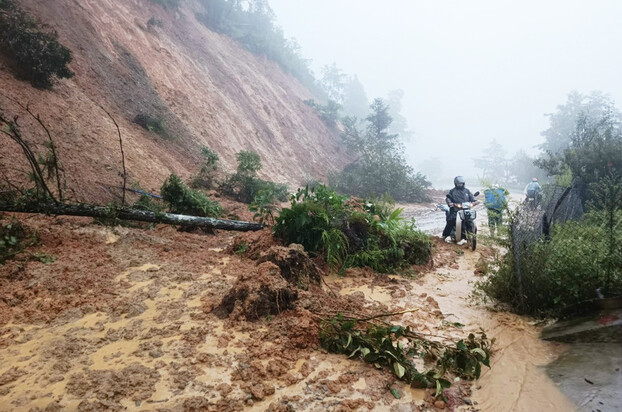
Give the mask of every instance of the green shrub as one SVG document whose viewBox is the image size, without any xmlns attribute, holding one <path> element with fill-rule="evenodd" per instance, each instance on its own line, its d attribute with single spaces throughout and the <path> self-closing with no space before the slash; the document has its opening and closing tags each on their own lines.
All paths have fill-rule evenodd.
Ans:
<svg viewBox="0 0 622 412">
<path fill-rule="evenodd" d="M 558 316 L 570 310 L 576 305 L 594 300 L 597 296 L 596 290 L 609 291 L 612 295 L 622 292 L 622 273 L 619 265 L 617 272 L 611 276 L 607 270 L 608 254 L 608 247 L 604 230 L 602 226 L 587 223 L 593 218 L 588 216 L 585 221 L 560 224 L 553 227 L 549 241 L 543 240 L 521 248 L 519 254 L 522 294 L 519 294 L 519 284 L 515 268 L 515 252 L 512 248 L 492 268 L 483 281 L 477 283 L 477 288 L 487 296 L 508 304 L 516 312 L 539 316 Z"/>
<path fill-rule="evenodd" d="M 190 189 L 187 185 L 180 180 L 176 175 L 172 174 L 164 183 L 161 188 L 161 194 L 164 202 L 168 204 L 170 212 L 197 216 L 216 217 L 222 215 L 222 209 L 219 204 L 198 191 Z"/>
<path fill-rule="evenodd" d="M 154 116 L 147 114 L 139 114 L 134 117 L 134 122 L 142 127 L 146 130 L 153 132 L 164 138 L 168 138 L 169 136 L 166 128 L 166 124 L 164 119 L 158 116 Z"/>
<path fill-rule="evenodd" d="M 428 236 L 416 230 L 414 222 L 406 222 L 401 217 L 401 209 L 393 210 L 390 214 L 381 216 L 374 213 L 380 208 L 372 203 L 357 202 L 321 185 L 314 189 L 300 189 L 292 196 L 290 208 L 284 208 L 276 219 L 274 230 L 275 234 L 287 243 L 300 243 L 312 254 L 323 256 L 329 264 L 342 270 L 348 267 L 362 267 L 366 266 L 383 273 L 393 272 L 413 264 L 421 264 L 428 261 L 431 253 L 431 244 Z"/>
<path fill-rule="evenodd" d="M 23 251 L 27 247 L 37 242 L 38 238 L 35 232 L 33 232 L 23 225 L 15 218 L 10 218 L 8 221 L 0 220 L 0 264 L 4 264 L 6 260 L 10 259 Z"/>
<path fill-rule="evenodd" d="M 590 211 L 579 221 L 571 221 L 561 224 L 553 224 L 549 237 L 529 244 L 515 244 L 508 242 L 504 246 L 508 249 L 508 253 L 488 267 L 487 277 L 477 284 L 478 289 L 486 296 L 508 304 L 514 311 L 540 316 L 556 316 L 569 312 L 582 310 L 581 305 L 593 300 L 600 294 L 608 297 L 622 294 L 622 180 L 618 174 L 611 172 L 591 185 Z M 510 240 L 514 233 L 510 224 Z"/>
<path fill-rule="evenodd" d="M 338 122 L 340 118 L 340 113 L 342 106 L 336 102 L 329 99 L 326 105 L 324 105 L 317 103 L 312 99 L 310 99 L 303 102 L 317 111 L 325 125 L 332 128 L 336 127 Z"/>
<path fill-rule="evenodd" d="M 275 203 L 276 199 L 274 192 L 271 190 L 260 190 L 254 198 L 249 207 L 249 211 L 255 212 L 253 219 L 258 221 L 259 223 L 264 224 L 273 225 L 275 221 L 275 212 L 278 211 L 278 207 Z"/>
<path fill-rule="evenodd" d="M 254 175 L 262 168 L 260 155 L 253 151 L 241 151 L 236 154 L 236 159 L 238 162 L 237 171 L 239 174 L 250 175 Z"/>
<path fill-rule="evenodd" d="M 152 211 L 150 212 L 160 213 L 164 211 L 165 207 L 161 203 L 157 201 L 152 197 L 143 193 L 140 197 L 132 206 L 133 209 L 139 210 Z"/>
<path fill-rule="evenodd" d="M 220 184 L 219 191 L 225 195 L 234 197 L 238 201 L 250 204 L 261 191 L 273 194 L 274 201 L 287 201 L 288 191 L 287 185 L 263 180 L 256 176 L 257 172 L 261 169 L 261 158 L 256 152 L 250 151 L 240 151 L 236 156 L 238 163 L 237 172 Z"/>
<path fill-rule="evenodd" d="M 215 177 L 218 167 L 219 156 L 216 152 L 205 146 L 201 148 L 201 152 L 204 158 L 199 174 L 192 179 L 192 188 L 212 189 L 214 185 Z"/>
<path fill-rule="evenodd" d="M 150 29 L 152 27 L 156 27 L 161 28 L 162 26 L 162 21 L 153 16 L 147 21 L 147 25 Z"/>
<path fill-rule="evenodd" d="M 17 75 L 29 80 L 34 87 L 38 88 L 47 89 L 52 87 L 52 78 L 55 76 L 59 78 L 70 78 L 75 75 L 67 66 L 72 60 L 71 51 L 58 42 L 58 34 L 48 27 L 37 23 L 22 10 L 11 0 L 0 0 L 0 50 L 9 60 Z"/>
<path fill-rule="evenodd" d="M 270 194 L 272 198 L 271 202 L 273 203 L 277 201 L 287 201 L 288 189 L 286 185 L 264 180 L 255 177 L 247 176 L 241 179 L 237 196 L 238 200 L 244 203 L 251 203 L 260 192 L 265 192 Z"/>
</svg>

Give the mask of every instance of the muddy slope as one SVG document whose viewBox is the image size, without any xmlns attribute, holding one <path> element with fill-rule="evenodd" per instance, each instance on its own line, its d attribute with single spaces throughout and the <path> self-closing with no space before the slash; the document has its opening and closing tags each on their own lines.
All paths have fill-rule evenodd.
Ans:
<svg viewBox="0 0 622 412">
<path fill-rule="evenodd" d="M 173 171 L 186 177 L 199 171 L 199 148 L 205 144 L 217 151 L 226 170 L 235 168 L 234 154 L 241 150 L 255 150 L 263 157 L 263 174 L 273 180 L 297 184 L 310 177 L 324 178 L 327 172 L 343 165 L 346 154 L 338 148 L 336 132 L 326 128 L 314 111 L 302 102 L 312 96 L 296 79 L 285 73 L 273 62 L 245 51 L 228 37 L 211 32 L 196 20 L 195 13 L 203 11 L 197 3 L 189 2 L 179 11 L 166 10 L 148 0 L 115 1 L 48 0 L 43 8 L 39 0 L 19 0 L 20 4 L 38 18 L 58 30 L 61 42 L 72 50 L 75 58 L 70 67 L 77 75 L 72 79 L 58 82 L 52 91 L 40 91 L 15 78 L 0 58 L 0 88 L 4 94 L 30 106 L 49 126 L 59 145 L 59 154 L 65 165 L 69 186 L 80 199 L 110 201 L 109 196 L 97 182 L 117 185 L 121 168 L 116 129 L 100 106 L 111 112 L 121 126 L 130 181 L 149 189 L 158 189 L 165 177 Z M 10 117 L 20 114 L 20 124 L 33 140 L 42 142 L 44 136 L 19 108 L 0 96 L 0 105 Z M 168 137 L 164 138 L 132 123 L 138 114 L 160 117 L 165 121 Z M 0 147 L 3 164 L 14 162 L 20 152 L 16 147 L 3 142 Z M 153 17 L 162 21 L 162 27 L 149 27 L 146 22 Z"/>
</svg>

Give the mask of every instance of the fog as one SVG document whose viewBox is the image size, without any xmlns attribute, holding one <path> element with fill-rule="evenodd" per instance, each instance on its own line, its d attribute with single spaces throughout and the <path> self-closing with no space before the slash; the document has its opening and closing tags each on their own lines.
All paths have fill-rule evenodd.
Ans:
<svg viewBox="0 0 622 412">
<path fill-rule="evenodd" d="M 461 173 L 474 180 L 478 175 L 473 161 L 494 138 L 511 154 L 520 149 L 536 154 L 535 146 L 543 141 L 540 132 L 547 128 L 548 122 L 544 114 L 553 112 L 573 89 L 585 94 L 597 89 L 609 94 L 619 103 L 622 99 L 622 56 L 617 43 L 622 37 L 622 2 L 617 0 L 559 0 L 510 2 L 497 0 L 449 1 L 388 0 L 384 2 L 360 0 L 269 0 L 286 37 L 294 37 L 301 46 L 301 55 L 312 60 L 312 67 L 318 78 L 322 66 L 334 63 L 347 74 L 356 74 L 364 86 L 369 98 L 386 97 L 390 90 L 402 89 L 404 93 L 402 113 L 414 135 L 407 143 L 407 157 L 414 166 L 432 157 L 442 159 L 439 168 L 445 178 Z"/>
</svg>

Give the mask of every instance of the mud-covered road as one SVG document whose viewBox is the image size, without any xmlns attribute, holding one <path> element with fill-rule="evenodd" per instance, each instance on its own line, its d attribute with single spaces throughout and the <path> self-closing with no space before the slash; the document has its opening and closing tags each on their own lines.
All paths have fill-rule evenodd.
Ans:
<svg viewBox="0 0 622 412">
<path fill-rule="evenodd" d="M 316 323 L 306 308 L 313 308 L 315 297 L 312 292 L 301 292 L 295 308 L 251 322 L 241 319 L 217 317 L 212 311 L 240 276 L 257 271 L 256 263 L 225 249 L 236 235 L 228 232 L 215 235 L 178 232 L 166 226 L 150 229 L 97 226 L 82 218 L 31 217 L 24 221 L 40 233 L 42 243 L 31 251 L 55 257 L 54 263 L 13 260 L 0 268 L 0 410 L 309 410 L 480 410 L 493 411 L 572 410 L 572 404 L 564 398 L 543 371 L 541 366 L 556 359 L 560 347 L 538 340 L 539 329 L 526 319 L 491 310 L 468 301 L 476 263 L 482 254 L 437 241 L 433 267 L 418 268 L 413 277 L 387 276 L 364 270 L 348 270 L 345 277 L 327 276 L 324 288 L 345 298 L 352 307 L 378 306 L 389 310 L 418 309 L 390 320 L 424 333 L 459 339 L 483 326 L 498 342 L 492 365 L 474 385 L 455 382 L 447 404 L 434 399 L 429 391 L 411 388 L 394 379 L 390 373 L 340 355 L 331 355 L 318 348 Z"/>
</svg>

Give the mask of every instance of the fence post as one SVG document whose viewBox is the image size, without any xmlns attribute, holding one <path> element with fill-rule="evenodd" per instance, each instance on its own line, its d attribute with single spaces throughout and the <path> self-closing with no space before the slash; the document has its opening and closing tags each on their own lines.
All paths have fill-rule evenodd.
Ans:
<svg viewBox="0 0 622 412">
<path fill-rule="evenodd" d="M 521 269 L 520 252 L 520 247 L 519 243 L 516 238 L 517 237 L 516 233 L 517 215 L 511 222 L 511 233 L 512 249 L 514 261 L 515 271 L 517 282 L 519 301 L 521 308 L 523 307 L 523 290 Z"/>
</svg>

